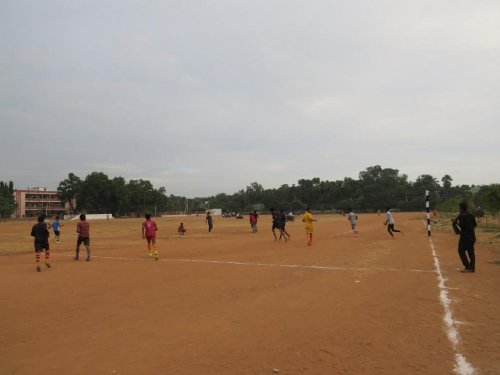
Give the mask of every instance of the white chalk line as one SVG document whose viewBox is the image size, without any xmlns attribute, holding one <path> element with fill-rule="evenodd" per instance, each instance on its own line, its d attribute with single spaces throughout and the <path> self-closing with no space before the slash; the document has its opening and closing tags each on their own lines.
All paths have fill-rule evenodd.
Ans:
<svg viewBox="0 0 500 375">
<path fill-rule="evenodd" d="M 295 268 L 304 269 L 332 270 L 347 271 L 378 271 L 401 272 L 430 273 L 435 273 L 435 270 L 407 269 L 400 269 L 384 267 L 374 267 L 370 268 L 356 267 L 343 267 L 329 266 L 309 265 L 287 264 L 259 263 L 228 261 L 212 260 L 190 259 L 161 258 L 157 261 L 176 262 L 202 263 L 229 265 L 269 267 Z M 136 261 L 143 261 L 152 262 L 151 258 L 118 257 L 107 256 L 92 256 L 92 258 L 115 260 Z M 59 256 L 73 257 L 72 255 L 66 254 L 53 254 Z"/>
<path fill-rule="evenodd" d="M 451 301 L 448 295 L 447 289 L 452 289 L 445 286 L 445 278 L 444 278 L 440 267 L 440 263 L 431 237 L 429 237 L 429 241 L 432 252 L 432 255 L 434 262 L 435 271 L 437 274 L 439 282 L 438 286 L 440 293 L 440 300 L 442 307 L 443 305 L 444 313 L 443 320 L 445 325 L 448 338 L 452 345 L 453 350 L 455 353 L 455 365 L 454 372 L 460 375 L 471 375 L 475 374 L 475 369 L 460 352 L 459 348 L 460 338 L 458 328 L 457 326 L 461 324 L 460 322 L 456 321 L 453 317 L 451 306 Z"/>
</svg>

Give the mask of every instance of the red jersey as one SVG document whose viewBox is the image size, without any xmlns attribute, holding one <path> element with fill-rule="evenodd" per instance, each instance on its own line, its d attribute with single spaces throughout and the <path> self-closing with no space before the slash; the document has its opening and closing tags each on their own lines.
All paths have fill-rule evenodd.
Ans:
<svg viewBox="0 0 500 375">
<path fill-rule="evenodd" d="M 89 236 L 90 230 L 90 226 L 88 222 L 86 221 L 81 221 L 77 223 L 77 229 L 78 237 L 84 237 L 88 238 Z"/>
<path fill-rule="evenodd" d="M 143 232 L 147 238 L 154 238 L 156 235 L 157 227 L 155 222 L 151 220 L 147 220 L 142 224 L 143 228 Z"/>
</svg>

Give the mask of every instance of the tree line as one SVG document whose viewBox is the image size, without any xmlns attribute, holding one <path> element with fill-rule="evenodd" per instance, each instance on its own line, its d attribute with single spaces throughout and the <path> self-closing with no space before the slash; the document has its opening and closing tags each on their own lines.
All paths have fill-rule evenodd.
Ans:
<svg viewBox="0 0 500 375">
<path fill-rule="evenodd" d="M 452 176 L 446 175 L 439 180 L 428 174 L 421 175 L 414 181 L 409 181 L 408 176 L 395 169 L 374 165 L 358 173 L 358 179 L 348 178 L 332 181 L 315 178 L 298 180 L 297 184 L 284 184 L 277 188 L 264 188 L 259 182 L 252 182 L 247 187 L 232 194 L 222 193 L 212 196 L 189 198 L 167 194 L 165 187 L 155 188 L 150 181 L 141 179 L 127 181 L 122 177 L 108 177 L 104 172 L 92 172 L 83 179 L 70 172 L 67 178 L 60 182 L 57 189 L 61 200 L 69 203 L 71 212 L 110 213 L 117 216 L 169 213 L 199 213 L 211 208 L 219 208 L 226 212 L 246 212 L 256 210 L 264 212 L 273 207 L 290 211 L 302 211 L 309 206 L 313 210 L 326 212 L 341 211 L 351 208 L 360 212 L 374 212 L 387 206 L 404 211 L 420 211 L 425 209 L 425 190 L 431 191 L 431 208 L 456 213 L 459 201 L 467 201 L 477 214 L 488 213 L 497 214 L 500 210 L 500 184 L 478 186 L 474 185 L 452 186 Z M 10 209 L 12 214 L 15 209 L 8 197 L 12 197 L 12 183 L 0 183 L 0 213 L 6 216 Z"/>
<path fill-rule="evenodd" d="M 500 211 L 500 184 L 480 186 L 470 185 L 452 186 L 452 176 L 446 175 L 439 180 L 428 174 L 421 175 L 414 181 L 409 181 L 407 175 L 400 173 L 398 169 L 382 168 L 379 164 L 367 168 L 359 173 L 359 179 L 347 178 L 334 181 L 322 180 L 317 177 L 310 179 L 301 179 L 295 184 L 266 189 L 259 182 L 252 182 L 247 187 L 232 194 L 221 193 L 216 195 L 189 199 L 182 196 L 168 195 L 164 186 L 156 190 L 148 180 L 131 180 L 127 183 L 122 177 L 108 178 L 103 172 L 92 172 L 84 180 L 71 173 L 59 184 L 58 189 L 61 199 L 70 203 L 74 211 L 82 211 L 120 215 L 167 212 L 203 212 L 210 208 L 220 208 L 225 212 L 266 211 L 273 207 L 293 211 L 301 211 L 308 207 L 320 211 L 342 211 L 350 208 L 362 212 L 374 212 L 387 206 L 404 211 L 419 211 L 424 209 L 425 190 L 431 191 L 431 204 L 433 208 L 451 212 L 455 212 L 460 201 L 466 201 L 478 211 L 496 213 Z"/>
</svg>

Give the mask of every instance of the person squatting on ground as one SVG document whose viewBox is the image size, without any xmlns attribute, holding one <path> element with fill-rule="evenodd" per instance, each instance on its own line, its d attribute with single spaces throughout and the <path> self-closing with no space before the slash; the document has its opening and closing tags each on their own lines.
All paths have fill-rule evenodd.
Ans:
<svg viewBox="0 0 500 375">
<path fill-rule="evenodd" d="M 186 228 L 185 230 L 184 224 L 181 222 L 178 228 L 178 231 L 179 235 L 183 236 L 187 230 Z"/>
<path fill-rule="evenodd" d="M 348 220 L 349 220 L 351 224 L 351 228 L 355 238 L 359 237 L 358 236 L 357 225 L 357 221 L 358 217 L 353 211 L 350 207 L 348 210 L 349 212 L 347 216 L 348 216 Z"/>
<path fill-rule="evenodd" d="M 209 211 L 207 213 L 206 220 L 205 224 L 207 225 L 208 223 L 208 230 L 209 234 L 211 232 L 213 228 L 213 224 L 214 220 Z"/>
<path fill-rule="evenodd" d="M 467 203 L 463 202 L 459 204 L 460 214 L 451 222 L 455 233 L 460 235 L 458 246 L 458 252 L 464 268 L 461 272 L 475 272 L 475 251 L 474 246 L 476 239 L 475 232 L 475 228 L 477 225 L 474 215 L 468 212 L 468 208 Z"/>
<path fill-rule="evenodd" d="M 306 238 L 307 242 L 307 246 L 312 246 L 313 232 L 313 222 L 318 220 L 312 218 L 312 214 L 311 213 L 310 208 L 307 208 L 302 220 L 305 224 Z"/>
<path fill-rule="evenodd" d="M 287 220 L 286 215 L 284 211 L 284 209 L 280 209 L 280 212 L 278 216 L 278 228 L 280 231 L 280 235 L 279 240 L 281 240 L 281 238 L 284 238 L 286 243 L 290 238 L 290 234 L 285 230 Z"/>
<path fill-rule="evenodd" d="M 58 216 L 56 216 L 54 221 L 52 224 L 52 228 L 54 232 L 54 240 L 56 243 L 60 243 L 60 227 L 62 227 L 64 225 L 60 223 L 60 217 Z"/>
<path fill-rule="evenodd" d="M 45 215 L 40 215 L 37 220 L 39 222 L 32 227 L 31 234 L 34 238 L 34 247 L 36 259 L 36 271 L 41 273 L 41 268 L 40 264 L 41 260 L 41 252 L 45 249 L 45 264 L 48 268 L 52 268 L 49 262 L 50 258 L 49 235 L 49 230 L 46 222 L 45 221 Z"/>
<path fill-rule="evenodd" d="M 387 230 L 391 236 L 393 239 L 394 237 L 393 232 L 397 232 L 402 233 L 402 231 L 398 230 L 395 229 L 395 221 L 389 207 L 386 207 L 386 219 L 384 223 L 384 225 L 387 225 Z"/>
<path fill-rule="evenodd" d="M 277 240 L 277 236 L 275 230 L 275 229 L 279 229 L 279 214 L 276 212 L 275 212 L 274 208 L 271 208 L 270 210 L 272 217 L 272 230 L 275 240 Z"/>
<path fill-rule="evenodd" d="M 148 254 L 150 257 L 154 257 L 155 261 L 159 259 L 159 255 L 157 250 L 156 241 L 156 233 L 158 229 L 155 221 L 151 220 L 151 215 L 146 213 L 145 218 L 146 220 L 142 224 L 142 238 L 147 240 Z"/>
<path fill-rule="evenodd" d="M 79 260 L 80 245 L 83 243 L 86 248 L 87 255 L 86 257 L 86 261 L 90 261 L 91 257 L 90 244 L 90 224 L 86 220 L 86 215 L 81 213 L 80 218 L 80 222 L 77 223 L 76 231 L 78 234 L 76 249 L 75 260 Z"/>
</svg>

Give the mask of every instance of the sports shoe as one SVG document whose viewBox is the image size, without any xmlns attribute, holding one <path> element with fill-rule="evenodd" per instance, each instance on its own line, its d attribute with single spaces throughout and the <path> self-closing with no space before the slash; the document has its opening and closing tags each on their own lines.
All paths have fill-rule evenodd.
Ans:
<svg viewBox="0 0 500 375">
<path fill-rule="evenodd" d="M 48 268 L 51 268 L 51 265 L 47 262 L 45 262 L 45 266 Z"/>
<path fill-rule="evenodd" d="M 37 266 L 36 269 L 37 272 L 41 272 L 41 267 L 39 266 Z"/>
<path fill-rule="evenodd" d="M 155 261 L 158 261 L 159 259 L 159 254 L 157 253 L 155 253 L 154 256 Z"/>
<path fill-rule="evenodd" d="M 92 259 L 90 257 L 86 257 L 86 261 L 88 262 Z"/>
<path fill-rule="evenodd" d="M 148 256 L 153 257 L 153 253 L 151 251 L 148 255 Z"/>
</svg>

